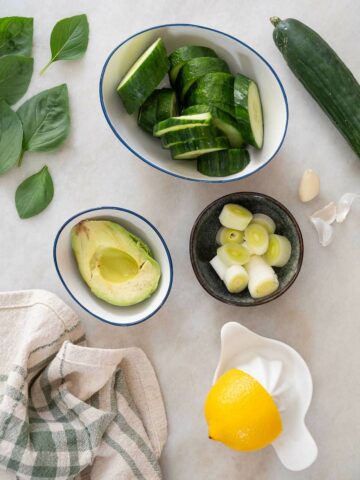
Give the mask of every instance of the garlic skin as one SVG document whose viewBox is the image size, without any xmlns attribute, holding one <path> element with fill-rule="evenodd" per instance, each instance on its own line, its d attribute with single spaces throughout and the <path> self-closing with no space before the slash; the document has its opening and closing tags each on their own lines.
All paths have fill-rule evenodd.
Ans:
<svg viewBox="0 0 360 480">
<path fill-rule="evenodd" d="M 319 177 L 315 171 L 311 169 L 307 169 L 304 173 L 300 182 L 299 189 L 299 197 L 302 202 L 308 202 L 312 200 L 318 196 L 320 191 L 320 181 Z"/>
</svg>

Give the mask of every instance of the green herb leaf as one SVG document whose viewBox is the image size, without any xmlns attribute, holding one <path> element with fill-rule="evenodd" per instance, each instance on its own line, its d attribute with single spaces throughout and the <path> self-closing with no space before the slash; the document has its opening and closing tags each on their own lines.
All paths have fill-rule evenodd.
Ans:
<svg viewBox="0 0 360 480">
<path fill-rule="evenodd" d="M 17 112 L 22 122 L 24 131 L 23 146 L 23 150 L 30 151 L 48 151 L 53 150 L 62 144 L 68 135 L 70 127 L 69 103 L 68 92 L 66 84 L 63 84 L 44 91 L 31 98 L 20 107 Z"/>
<path fill-rule="evenodd" d="M 17 212 L 22 219 L 26 219 L 41 213 L 49 204 L 53 198 L 54 192 L 54 187 L 52 179 L 47 166 L 44 166 L 39 172 L 29 177 L 19 185 L 16 191 L 15 199 Z"/>
<path fill-rule="evenodd" d="M 22 149 L 23 130 L 21 122 L 17 115 L 8 105 L 4 100 L 0 100 L 0 175 L 3 174 L 13 167 L 17 162 L 21 155 Z"/>
<path fill-rule="evenodd" d="M 9 105 L 16 103 L 27 91 L 31 78 L 33 70 L 33 58 L 17 55 L 8 55 L 0 58 L 0 99 L 4 99 Z"/>
<path fill-rule="evenodd" d="M 8 17 L 0 18 L 0 56 L 12 54 L 15 54 L 27 56 L 31 56 L 32 49 L 33 27 L 33 18 L 19 17 L 14 16 L 12 17 Z"/>
<path fill-rule="evenodd" d="M 50 44 L 52 57 L 47 65 L 41 70 L 40 74 L 44 73 L 48 66 L 55 61 L 62 60 L 72 60 L 77 59 L 83 56 L 88 46 L 89 30 L 89 26 L 86 14 L 84 14 L 60 20 L 54 27 L 51 34 Z"/>
</svg>

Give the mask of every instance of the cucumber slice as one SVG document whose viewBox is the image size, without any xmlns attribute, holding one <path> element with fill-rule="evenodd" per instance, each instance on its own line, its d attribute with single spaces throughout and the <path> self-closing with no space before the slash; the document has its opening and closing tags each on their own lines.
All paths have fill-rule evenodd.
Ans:
<svg viewBox="0 0 360 480">
<path fill-rule="evenodd" d="M 174 85 L 178 74 L 182 66 L 188 61 L 194 58 L 201 57 L 217 57 L 217 55 L 213 49 L 207 47 L 199 46 L 184 46 L 177 49 L 171 53 L 169 57 L 170 67 L 170 71 L 169 75 L 171 83 Z"/>
<path fill-rule="evenodd" d="M 223 245 L 217 249 L 217 254 L 224 264 L 228 266 L 237 265 L 243 265 L 249 262 L 250 258 L 250 254 L 246 248 L 239 244 L 233 243 L 230 243 Z"/>
<path fill-rule="evenodd" d="M 225 61 L 219 58 L 203 57 L 199 57 L 188 61 L 183 65 L 178 74 L 175 85 L 181 99 L 182 101 L 191 86 L 201 77 L 209 73 L 218 72 L 223 72 L 230 73 L 229 68 Z"/>
<path fill-rule="evenodd" d="M 197 170 L 203 174 L 212 177 L 221 177 L 231 175 L 239 172 L 245 168 L 249 163 L 250 159 L 248 151 L 244 149 L 229 149 L 217 152 L 209 153 L 198 158 L 197 163 Z"/>
<path fill-rule="evenodd" d="M 217 233 L 216 237 L 216 241 L 219 245 L 223 245 L 227 243 L 236 243 L 240 244 L 242 243 L 244 234 L 240 231 L 239 230 L 231 229 L 225 227 L 221 227 Z"/>
<path fill-rule="evenodd" d="M 234 76 L 228 73 L 217 72 L 205 75 L 199 79 L 192 85 L 184 99 L 185 106 L 198 105 L 212 105 L 221 108 L 235 117 L 234 100 Z"/>
<path fill-rule="evenodd" d="M 176 116 L 178 112 L 177 109 L 177 102 L 175 93 L 172 89 L 164 88 L 163 89 L 155 90 L 144 103 L 140 108 L 137 122 L 140 127 L 147 132 L 152 134 L 154 126 L 159 122 L 170 117 Z"/>
<path fill-rule="evenodd" d="M 210 113 L 203 113 L 203 114 L 172 117 L 162 121 L 155 125 L 153 133 L 154 136 L 159 137 L 169 132 L 178 131 L 184 129 L 202 126 L 211 125 L 211 118 L 212 118 Z"/>
<path fill-rule="evenodd" d="M 260 213 L 256 213 L 255 215 L 254 213 L 251 223 L 262 225 L 268 232 L 269 234 L 273 234 L 275 231 L 276 227 L 275 223 L 271 217 L 265 214 Z"/>
<path fill-rule="evenodd" d="M 258 149 L 262 148 L 264 135 L 263 122 L 262 108 L 258 86 L 254 81 L 243 75 L 239 74 L 235 76 L 234 87 L 234 95 L 235 111 L 236 117 L 244 133 L 245 140 Z"/>
<path fill-rule="evenodd" d="M 218 255 L 216 255 L 210 262 L 211 265 L 221 280 L 223 280 L 227 269 L 228 269 L 227 265 L 220 259 Z"/>
<path fill-rule="evenodd" d="M 224 276 L 223 280 L 226 286 L 227 290 L 231 293 L 239 293 L 245 289 L 248 285 L 249 276 L 247 272 L 243 266 L 239 265 L 233 265 L 226 270 Z"/>
<path fill-rule="evenodd" d="M 228 138 L 231 146 L 235 148 L 241 147 L 244 143 L 243 137 L 238 124 L 234 117 L 225 111 L 220 108 L 214 106 L 206 105 L 193 105 L 182 111 L 183 115 L 187 115 L 201 113 L 210 112 L 212 116 L 214 126 L 224 133 Z"/>
<path fill-rule="evenodd" d="M 261 298 L 269 295 L 276 291 L 279 285 L 279 281 L 276 274 L 272 268 L 262 257 L 258 256 L 252 256 L 249 261 L 245 266 L 249 276 L 249 280 L 248 287 L 250 294 L 253 298 Z"/>
<path fill-rule="evenodd" d="M 179 143 L 170 148 L 170 151 L 173 159 L 177 160 L 184 159 L 193 159 L 197 157 L 206 153 L 227 149 L 229 145 L 226 137 L 214 137 L 210 139 L 199 139 L 190 141 L 183 143 Z"/>
<path fill-rule="evenodd" d="M 164 77 L 169 69 L 169 62 L 163 40 L 159 38 L 142 54 L 125 75 L 118 86 L 117 91 L 120 96 L 127 111 L 130 114 L 134 112 L 141 106 Z"/>
<path fill-rule="evenodd" d="M 240 205 L 236 204 L 225 204 L 220 214 L 219 219 L 220 223 L 225 227 L 234 229 L 244 231 L 252 219 L 252 213 L 248 210 Z"/>
<path fill-rule="evenodd" d="M 200 127 L 186 128 L 181 130 L 165 133 L 161 138 L 161 143 L 164 148 L 169 148 L 177 144 L 199 139 L 211 139 L 215 137 L 216 133 L 215 129 L 211 126 L 198 126 Z"/>
<path fill-rule="evenodd" d="M 286 265 L 290 258 L 292 249 L 290 241 L 286 237 L 279 235 L 275 234 L 271 234 L 270 236 L 268 249 L 264 257 L 268 264 L 272 266 L 278 267 L 282 267 Z"/>
<path fill-rule="evenodd" d="M 258 255 L 263 255 L 267 251 L 269 244 L 269 235 L 267 230 L 261 225 L 255 223 L 251 223 L 245 230 L 244 235 L 245 241 L 248 247 L 253 254 Z"/>
</svg>

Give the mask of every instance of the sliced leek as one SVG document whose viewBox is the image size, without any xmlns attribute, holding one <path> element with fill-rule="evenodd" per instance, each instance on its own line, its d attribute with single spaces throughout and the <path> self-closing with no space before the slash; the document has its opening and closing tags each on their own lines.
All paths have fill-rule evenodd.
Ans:
<svg viewBox="0 0 360 480">
<path fill-rule="evenodd" d="M 245 289 L 248 285 L 248 281 L 249 277 L 247 272 L 243 266 L 239 265 L 233 265 L 226 270 L 225 274 L 223 279 L 227 289 L 231 293 L 239 293 Z"/>
<path fill-rule="evenodd" d="M 269 235 L 266 229 L 262 225 L 254 223 L 249 225 L 246 229 L 244 233 L 244 237 L 247 245 L 250 250 L 253 254 L 259 255 L 263 255 L 267 251 L 269 243 Z"/>
<path fill-rule="evenodd" d="M 223 280 L 227 269 L 228 268 L 226 264 L 222 261 L 218 255 L 216 255 L 210 262 L 211 265 L 221 280 Z"/>
<path fill-rule="evenodd" d="M 248 250 L 244 247 L 238 244 L 234 243 L 228 243 L 218 248 L 217 253 L 219 257 L 227 266 L 238 265 L 243 265 L 249 261 L 250 257 Z"/>
<path fill-rule="evenodd" d="M 220 222 L 224 227 L 237 230 L 244 231 L 248 225 L 251 221 L 253 216 L 251 212 L 244 207 L 237 204 L 226 204 L 223 208 L 219 217 Z"/>
<path fill-rule="evenodd" d="M 221 227 L 217 233 L 216 240 L 216 241 L 219 245 L 223 245 L 227 243 L 238 243 L 240 244 L 243 240 L 243 236 L 244 236 L 243 232 L 239 231 L 240 230 L 230 229 L 225 227 Z"/>
<path fill-rule="evenodd" d="M 265 214 L 259 213 L 257 213 L 253 215 L 253 217 L 251 223 L 253 223 L 261 225 L 267 230 L 269 234 L 273 234 L 275 231 L 276 227 L 275 223 L 271 217 Z"/>
<path fill-rule="evenodd" d="M 269 246 L 267 251 L 264 257 L 268 264 L 272 266 L 278 267 L 282 267 L 286 265 L 290 258 L 292 249 L 290 241 L 286 237 L 275 234 L 271 234 L 269 240 Z"/>
<path fill-rule="evenodd" d="M 278 289 L 279 285 L 279 281 L 277 276 L 273 269 L 262 257 L 258 256 L 252 256 L 248 262 L 245 267 L 247 271 L 249 276 L 249 280 L 248 287 L 250 294 L 253 298 L 261 298 L 270 295 Z"/>
</svg>

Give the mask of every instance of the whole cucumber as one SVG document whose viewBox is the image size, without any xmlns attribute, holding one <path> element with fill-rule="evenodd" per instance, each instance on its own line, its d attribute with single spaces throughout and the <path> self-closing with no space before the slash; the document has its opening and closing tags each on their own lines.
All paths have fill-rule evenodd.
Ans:
<svg viewBox="0 0 360 480">
<path fill-rule="evenodd" d="M 354 76 L 334 51 L 315 31 L 296 19 L 291 19 L 282 20 L 277 17 L 271 17 L 270 21 L 274 26 L 273 38 L 276 45 L 282 54 L 291 70 L 330 118 L 360 158 L 360 86 Z"/>
</svg>

